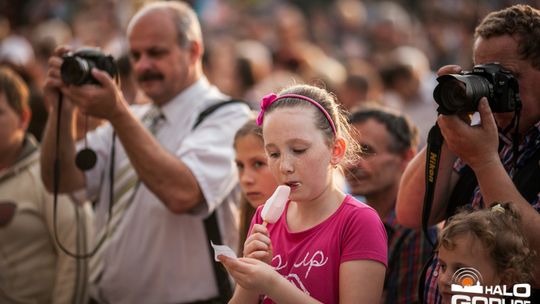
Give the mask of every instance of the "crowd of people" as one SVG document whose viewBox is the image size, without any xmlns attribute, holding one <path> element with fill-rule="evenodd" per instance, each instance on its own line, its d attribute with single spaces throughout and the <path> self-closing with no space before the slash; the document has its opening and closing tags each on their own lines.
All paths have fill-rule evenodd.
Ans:
<svg viewBox="0 0 540 304">
<path fill-rule="evenodd" d="M 539 184 L 540 134 L 540 12 L 537 3 L 515 5 L 506 1 L 418 1 L 144 1 L 81 0 L 75 1 L 21 1 L 1 4 L 0 27 L 0 303 L 452 303 L 456 274 L 466 267 L 481 273 L 482 280 L 471 283 L 493 286 L 529 285 L 528 301 L 539 300 L 540 276 L 539 262 L 540 188 Z M 469 98 L 477 115 L 471 118 L 469 107 L 451 113 L 432 98 L 438 76 L 462 73 L 475 65 L 495 63 L 520 89 L 475 99 L 458 94 L 459 86 L 447 87 L 449 98 Z M 262 220 L 262 208 L 279 184 L 291 189 L 283 214 L 274 224 Z M 426 166 L 432 166 L 431 141 L 436 130 L 440 130 L 442 142 L 434 189 L 428 189 Z M 215 256 L 211 244 L 228 245 L 239 257 Z M 498 104 L 513 96 L 512 112 L 501 112 Z M 425 209 L 427 190 L 433 190 L 432 209 Z M 84 62 L 95 63 L 95 68 L 84 69 Z M 494 294 L 497 298 L 523 295 Z"/>
</svg>

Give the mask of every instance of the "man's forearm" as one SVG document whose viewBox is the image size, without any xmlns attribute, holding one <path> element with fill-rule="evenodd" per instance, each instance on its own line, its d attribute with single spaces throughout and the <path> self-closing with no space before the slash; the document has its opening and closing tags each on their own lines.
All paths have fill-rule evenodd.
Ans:
<svg viewBox="0 0 540 304">
<path fill-rule="evenodd" d="M 528 241 L 530 248 L 540 253 L 540 234 L 537 232 L 540 231 L 540 215 L 520 193 L 515 186 L 513 182 L 500 161 L 488 163 L 487 161 L 482 167 L 473 168 L 477 177 L 485 205 L 488 206 L 494 202 L 511 202 L 518 211 L 521 217 L 522 227 L 524 234 Z M 540 267 L 537 267 L 535 277 L 536 287 L 540 287 Z M 540 265 L 540 255 L 536 255 L 534 265 Z"/>
<path fill-rule="evenodd" d="M 413 228 L 417 228 L 421 227 L 422 221 L 422 212 L 424 203 L 425 187 L 426 148 L 424 148 L 408 165 L 401 179 L 396 205 L 396 209 L 398 222 L 407 227 Z M 437 173 L 437 178 L 433 200 L 429 225 L 437 224 L 442 219 L 451 191 L 457 180 L 457 176 L 453 170 L 453 164 L 456 158 L 443 144 L 440 155 L 439 167 Z"/>
<path fill-rule="evenodd" d="M 169 210 L 175 213 L 182 213 L 190 210 L 203 200 L 203 196 L 196 179 L 190 170 L 184 163 L 162 147 L 160 144 L 132 114 L 127 108 L 119 116 L 114 118 L 111 122 L 129 158 L 132 165 L 140 179 L 165 205 Z"/>
<path fill-rule="evenodd" d="M 75 157 L 75 145 L 73 129 L 73 119 L 72 114 L 67 114 L 63 113 L 60 130 L 60 141 L 58 154 L 59 170 L 56 174 L 61 173 L 59 184 L 59 193 L 70 192 L 83 188 L 85 184 L 85 179 L 84 175 L 76 166 L 74 161 Z M 40 160 L 41 166 L 41 176 L 44 184 L 49 192 L 53 192 L 55 169 L 56 149 L 57 115 L 55 111 L 51 111 L 46 126 L 41 147 L 41 156 Z"/>
</svg>

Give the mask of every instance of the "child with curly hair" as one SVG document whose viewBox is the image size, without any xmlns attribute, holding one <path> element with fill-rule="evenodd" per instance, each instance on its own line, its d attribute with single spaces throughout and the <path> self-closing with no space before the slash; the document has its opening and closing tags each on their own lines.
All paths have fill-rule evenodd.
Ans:
<svg viewBox="0 0 540 304">
<path fill-rule="evenodd" d="M 490 208 L 475 211 L 463 210 L 449 219 L 448 223 L 439 235 L 438 249 L 439 253 L 438 285 L 439 291 L 442 296 L 442 303 L 450 303 L 454 294 L 451 290 L 451 285 L 462 283 L 455 280 L 460 276 L 453 275 L 461 269 L 466 268 L 473 268 L 480 274 L 481 286 L 506 286 L 506 290 L 512 290 L 511 286 L 520 283 L 529 283 L 532 277 L 532 258 L 534 254 L 529 248 L 528 244 L 520 228 L 520 217 L 516 210 L 511 203 L 496 203 Z"/>
</svg>

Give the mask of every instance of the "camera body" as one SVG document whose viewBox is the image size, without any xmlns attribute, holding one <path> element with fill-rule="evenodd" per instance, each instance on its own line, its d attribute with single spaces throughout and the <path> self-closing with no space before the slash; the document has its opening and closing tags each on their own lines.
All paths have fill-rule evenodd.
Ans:
<svg viewBox="0 0 540 304">
<path fill-rule="evenodd" d="M 475 65 L 471 71 L 465 71 L 459 74 L 453 74 L 443 75 L 437 78 L 438 84 L 435 89 L 433 95 L 435 100 L 439 106 L 438 112 L 447 115 L 451 114 L 473 112 L 477 111 L 479 101 L 483 96 L 487 97 L 492 112 L 513 112 L 521 109 L 521 100 L 519 94 L 519 87 L 517 79 L 508 71 L 503 68 L 499 63 L 490 63 L 489 64 Z"/>
<path fill-rule="evenodd" d="M 117 76 L 117 69 L 114 58 L 112 56 L 103 54 L 98 48 L 82 48 L 75 52 L 63 56 L 63 62 L 61 66 L 61 76 L 64 83 L 79 86 L 86 84 L 94 84 L 99 85 L 99 82 L 91 75 L 91 69 L 94 68 L 105 71 L 113 78 Z"/>
</svg>

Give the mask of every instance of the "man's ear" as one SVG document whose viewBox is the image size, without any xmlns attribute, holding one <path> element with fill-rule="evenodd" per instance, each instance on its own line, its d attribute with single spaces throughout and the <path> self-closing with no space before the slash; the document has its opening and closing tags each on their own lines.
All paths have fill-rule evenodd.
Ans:
<svg viewBox="0 0 540 304">
<path fill-rule="evenodd" d="M 202 57 L 203 50 L 203 46 L 201 42 L 197 41 L 191 41 L 190 44 L 189 51 L 190 49 L 191 60 L 195 62 L 201 57 Z"/>
<path fill-rule="evenodd" d="M 417 152 L 417 149 L 413 147 L 412 147 L 408 149 L 402 154 L 402 159 L 400 168 L 403 170 L 407 167 L 408 163 L 413 159 Z"/>
<path fill-rule="evenodd" d="M 338 164 L 344 157 L 346 152 L 346 143 L 344 139 L 340 137 L 337 137 L 332 146 L 332 150 L 331 163 L 334 166 Z"/>
<path fill-rule="evenodd" d="M 27 106 L 28 107 L 23 107 L 21 115 L 20 127 L 24 129 L 25 130 L 27 130 L 31 119 L 32 113 L 29 107 Z"/>
</svg>

